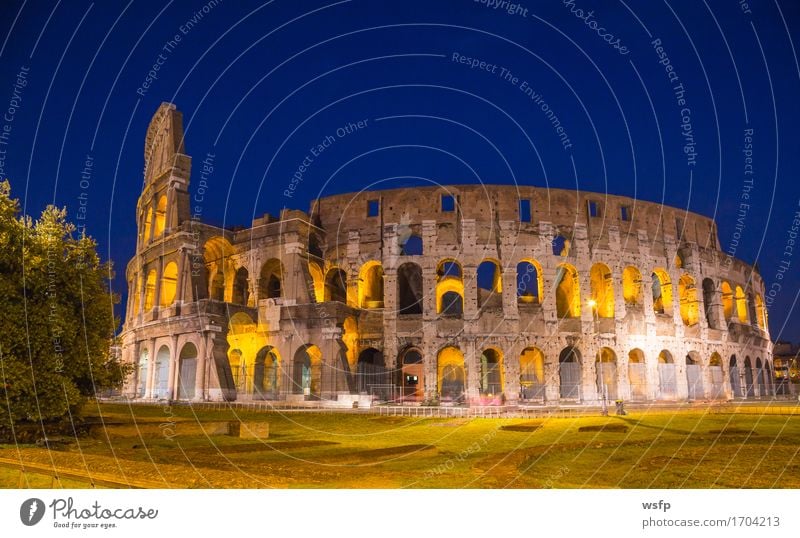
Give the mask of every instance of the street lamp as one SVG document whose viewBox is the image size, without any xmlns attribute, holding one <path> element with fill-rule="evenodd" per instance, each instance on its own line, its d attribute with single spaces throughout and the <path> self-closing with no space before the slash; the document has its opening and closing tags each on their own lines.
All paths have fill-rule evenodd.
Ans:
<svg viewBox="0 0 800 538">
<path fill-rule="evenodd" d="M 600 379 L 601 401 L 602 406 L 601 411 L 601 416 L 608 416 L 607 398 L 605 381 L 603 373 L 603 359 L 602 355 L 599 351 L 597 357 L 599 370 L 598 374 Z M 586 304 L 592 309 L 593 329 L 593 335 L 596 331 L 597 319 L 597 304 L 596 300 L 589 298 Z"/>
</svg>

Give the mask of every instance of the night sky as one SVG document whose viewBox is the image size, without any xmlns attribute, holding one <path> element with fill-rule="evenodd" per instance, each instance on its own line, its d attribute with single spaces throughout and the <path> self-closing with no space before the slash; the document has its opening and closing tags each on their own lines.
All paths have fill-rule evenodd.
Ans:
<svg viewBox="0 0 800 538">
<path fill-rule="evenodd" d="M 799 209 L 800 71 L 795 44 L 800 45 L 800 2 L 677 1 L 528 0 L 517 4 L 492 0 L 314 2 L 310 1 L 236 2 L 232 0 L 152 2 L 2 0 L 0 4 L 0 176 L 8 177 L 27 214 L 37 215 L 49 202 L 61 206 L 98 241 L 101 255 L 116 262 L 115 292 L 125 294 L 124 268 L 135 249 L 135 208 L 142 184 L 144 134 L 151 117 L 162 101 L 173 101 L 184 114 L 187 152 L 193 157 L 192 192 L 196 191 L 204 159 L 213 162 L 202 206 L 202 220 L 216 225 L 248 225 L 253 217 L 289 207 L 307 210 L 313 197 L 359 190 L 429 184 L 477 183 L 549 186 L 625 195 L 683 208 L 716 218 L 722 249 L 749 263 L 757 262 L 767 287 L 772 339 L 799 340 L 800 316 L 795 314 L 800 281 L 800 249 L 792 251 L 793 220 Z M 284 193 L 310 149 L 330 136 L 335 140 L 311 162 L 290 198 Z M 559 119 L 564 132 L 556 132 L 547 109 Z"/>
</svg>

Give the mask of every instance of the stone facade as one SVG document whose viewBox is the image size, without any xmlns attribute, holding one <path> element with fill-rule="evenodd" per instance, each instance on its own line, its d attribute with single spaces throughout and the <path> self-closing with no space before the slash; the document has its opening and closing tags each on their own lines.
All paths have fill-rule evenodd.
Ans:
<svg viewBox="0 0 800 538">
<path fill-rule="evenodd" d="M 618 196 L 523 186 L 466 185 L 371 191 L 320 198 L 306 211 L 288 210 L 254 219 L 250 228 L 221 229 L 192 218 L 193 201 L 189 193 L 190 158 L 184 152 L 181 114 L 170 104 L 162 104 L 149 126 L 145 147 L 145 184 L 137 209 L 139 237 L 136 254 L 127 267 L 129 294 L 121 347 L 124 360 L 137 365 L 124 391 L 130 398 L 194 400 L 316 400 L 329 405 L 381 400 L 448 405 L 532 405 L 597 404 L 603 400 L 696 400 L 769 397 L 773 392 L 772 355 L 763 300 L 764 284 L 756 269 L 721 252 L 714 220 L 678 209 Z"/>
</svg>

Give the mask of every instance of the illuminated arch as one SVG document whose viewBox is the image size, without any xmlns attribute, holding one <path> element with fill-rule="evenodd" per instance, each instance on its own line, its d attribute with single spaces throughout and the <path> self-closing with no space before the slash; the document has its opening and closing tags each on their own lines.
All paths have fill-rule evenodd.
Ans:
<svg viewBox="0 0 800 538">
<path fill-rule="evenodd" d="M 156 280 L 157 278 L 155 269 L 151 269 L 148 273 L 145 283 L 145 287 L 144 310 L 146 312 L 151 310 L 155 304 L 155 296 Z"/>
<path fill-rule="evenodd" d="M 647 380 L 646 362 L 644 354 L 641 349 L 635 348 L 628 353 L 628 373 L 631 399 L 639 401 L 646 400 L 648 387 Z"/>
<path fill-rule="evenodd" d="M 384 304 L 384 274 L 381 262 L 372 260 L 363 264 L 359 272 L 358 291 L 358 303 L 360 308 L 383 308 Z"/>
<path fill-rule="evenodd" d="M 677 396 L 677 381 L 675 364 L 671 353 L 667 350 L 663 350 L 658 354 L 657 365 L 659 376 L 660 399 L 674 400 Z"/>
<path fill-rule="evenodd" d="M 359 393 L 371 394 L 373 395 L 382 393 L 387 381 L 385 361 L 383 354 L 380 350 L 370 347 L 362 350 L 358 357 L 356 369 L 356 386 Z"/>
<path fill-rule="evenodd" d="M 477 293 L 478 307 L 489 306 L 502 306 L 502 274 L 500 264 L 497 260 L 491 259 L 486 259 L 481 262 L 477 269 L 476 283 L 478 288 Z"/>
<path fill-rule="evenodd" d="M 284 271 L 280 260 L 272 257 L 263 263 L 259 274 L 258 291 L 259 300 L 281 298 L 283 294 Z"/>
<path fill-rule="evenodd" d="M 687 396 L 689 400 L 694 400 L 704 398 L 705 396 L 702 372 L 702 360 L 699 354 L 694 351 L 690 351 L 685 358 L 685 367 L 687 383 Z"/>
<path fill-rule="evenodd" d="M 680 312 L 684 325 L 688 326 L 692 326 L 698 323 L 699 317 L 699 303 L 694 278 L 687 274 L 683 274 L 679 279 L 678 290 L 680 305 Z"/>
<path fill-rule="evenodd" d="M 564 263 L 557 266 L 555 279 L 556 287 L 556 308 L 558 318 L 579 318 L 581 314 L 580 287 L 578 273 L 574 266 Z"/>
<path fill-rule="evenodd" d="M 195 385 L 197 366 L 197 360 L 198 354 L 196 346 L 193 343 L 189 342 L 184 345 L 179 354 L 178 369 L 178 380 L 177 399 L 182 400 L 189 400 L 195 398 Z"/>
<path fill-rule="evenodd" d="M 264 346 L 255 354 L 253 377 L 253 390 L 254 398 L 259 399 L 273 399 L 277 398 L 280 390 L 281 370 L 281 363 L 280 356 L 277 349 L 272 346 Z"/>
<path fill-rule="evenodd" d="M 615 305 L 613 282 L 611 270 L 608 266 L 602 263 L 595 263 L 590 270 L 590 285 L 591 297 L 595 304 L 596 313 L 599 318 L 613 318 Z"/>
<path fill-rule="evenodd" d="M 162 345 L 159 349 L 156 355 L 153 388 L 153 397 L 159 399 L 168 398 L 170 394 L 169 385 L 169 374 L 170 350 L 168 346 Z"/>
<path fill-rule="evenodd" d="M 322 270 L 317 263 L 309 261 L 308 268 L 311 279 L 310 285 L 312 286 L 313 296 L 314 300 L 318 303 L 325 301 L 325 288 L 323 274 Z"/>
<path fill-rule="evenodd" d="M 493 348 L 487 348 L 481 353 L 480 360 L 480 378 L 479 387 L 481 395 L 497 395 L 502 394 L 504 387 L 503 356 L 500 350 Z"/>
<path fill-rule="evenodd" d="M 563 399 L 580 399 L 581 391 L 581 358 L 579 350 L 571 345 L 562 350 L 559 356 L 559 381 L 560 397 Z"/>
<path fill-rule="evenodd" d="M 544 365 L 545 361 L 543 352 L 538 347 L 527 347 L 522 352 L 520 356 L 520 386 L 521 398 L 524 400 L 541 400 L 545 398 L 545 378 Z"/>
<path fill-rule="evenodd" d="M 735 291 L 735 295 L 736 311 L 739 322 L 744 324 L 747 323 L 748 317 L 747 311 L 748 309 L 747 300 L 743 290 L 741 286 L 736 286 Z"/>
<path fill-rule="evenodd" d="M 461 316 L 463 312 L 464 290 L 462 269 L 459 263 L 453 259 L 445 259 L 440 261 L 437 267 L 436 301 L 437 309 L 437 313 L 446 315 Z"/>
<path fill-rule="evenodd" d="M 293 363 L 292 388 L 292 392 L 296 394 L 304 394 L 306 397 L 314 399 L 319 397 L 321 392 L 321 379 L 322 353 L 318 347 L 314 345 L 307 344 L 302 346 L 296 351 Z"/>
<path fill-rule="evenodd" d="M 635 266 L 626 266 L 623 271 L 622 281 L 623 289 L 623 297 L 626 305 L 634 306 L 643 304 L 642 281 L 642 276 L 640 271 Z"/>
<path fill-rule="evenodd" d="M 421 400 L 424 396 L 424 367 L 422 353 L 416 348 L 412 347 L 404 350 L 400 355 L 401 373 L 402 398 L 414 401 Z"/>
<path fill-rule="evenodd" d="M 606 347 L 602 347 L 598 352 L 595 359 L 597 392 L 602 400 L 603 396 L 608 401 L 613 401 L 618 398 L 617 369 L 617 357 L 615 352 L 610 348 Z"/>
<path fill-rule="evenodd" d="M 672 314 L 672 284 L 668 273 L 663 268 L 655 268 L 652 274 L 652 286 L 653 308 L 655 312 L 668 315 Z"/>
<path fill-rule="evenodd" d="M 520 303 L 527 304 L 539 304 L 542 302 L 544 285 L 543 280 L 543 271 L 540 263 L 534 259 L 526 258 L 519 262 L 517 266 L 517 296 Z"/>
<path fill-rule="evenodd" d="M 160 307 L 166 307 L 170 305 L 175 301 L 176 295 L 178 275 L 178 268 L 176 262 L 170 262 L 164 267 L 162 275 L 160 290 Z"/>
<path fill-rule="evenodd" d="M 158 200 L 155 210 L 154 237 L 160 237 L 165 231 L 167 203 L 167 195 L 161 195 Z"/>
<path fill-rule="evenodd" d="M 722 305 L 723 305 L 724 317 L 726 322 L 730 320 L 733 315 L 734 305 L 733 292 L 731 286 L 728 282 L 723 280 L 720 285 Z"/>
<path fill-rule="evenodd" d="M 141 275 L 137 274 L 132 281 L 129 288 L 132 295 L 132 312 L 134 316 L 139 314 L 140 304 L 140 297 L 142 285 L 142 279 Z"/>
<path fill-rule="evenodd" d="M 213 300 L 224 301 L 230 299 L 230 293 L 232 290 L 232 283 L 234 271 L 233 266 L 230 262 L 230 257 L 234 251 L 228 240 L 221 236 L 217 236 L 209 239 L 204 245 L 203 253 L 206 269 L 210 278 L 208 283 L 209 287 L 209 298 Z"/>
<path fill-rule="evenodd" d="M 758 327 L 763 331 L 767 331 L 767 311 L 765 307 L 764 302 L 761 295 L 755 293 L 754 298 L 756 312 L 756 316 Z"/>
<path fill-rule="evenodd" d="M 448 346 L 439 351 L 437 355 L 437 370 L 438 390 L 442 399 L 458 402 L 462 402 L 464 398 L 465 386 L 465 381 L 464 358 L 463 353 L 456 347 Z"/>
<path fill-rule="evenodd" d="M 151 235 L 152 215 L 152 211 L 148 209 L 143 212 L 142 223 L 142 234 L 141 239 L 143 243 L 149 242 Z"/>
</svg>

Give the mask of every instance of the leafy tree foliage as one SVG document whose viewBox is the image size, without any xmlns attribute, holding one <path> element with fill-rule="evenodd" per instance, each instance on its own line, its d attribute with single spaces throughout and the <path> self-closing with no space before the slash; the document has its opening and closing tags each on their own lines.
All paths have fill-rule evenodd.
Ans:
<svg viewBox="0 0 800 538">
<path fill-rule="evenodd" d="M 110 346 L 117 323 L 113 315 L 113 304 L 119 300 L 110 293 L 107 283 L 111 275 L 111 266 L 100 261 L 94 240 L 76 232 L 76 227 L 66 220 L 66 210 L 48 206 L 37 221 L 20 215 L 18 200 L 12 199 L 8 180 L 0 183 L 0 437 L 8 437 L 14 425 L 35 422 L 51 422 L 67 417 L 76 417 L 86 397 L 121 384 L 127 372 L 112 355 Z"/>
</svg>

